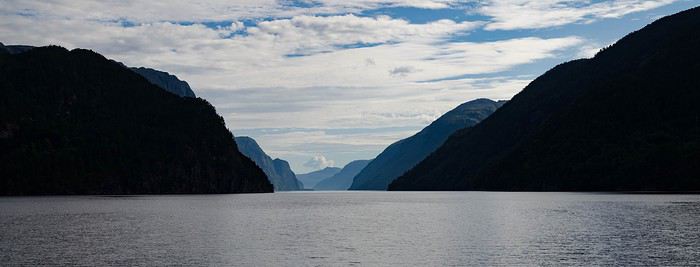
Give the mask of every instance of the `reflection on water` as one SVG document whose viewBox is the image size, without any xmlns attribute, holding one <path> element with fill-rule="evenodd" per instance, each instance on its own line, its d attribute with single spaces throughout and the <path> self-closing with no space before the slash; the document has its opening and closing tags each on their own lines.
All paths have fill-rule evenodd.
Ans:
<svg viewBox="0 0 700 267">
<path fill-rule="evenodd" d="M 560 264 L 589 265 L 700 265 L 700 195 L 640 195 L 559 193 L 426 192 L 295 192 L 270 194 L 109 197 L 88 196 L 0 198 L 0 262 L 4 265 L 251 265 L 259 266 L 283 265 L 509 265 L 520 264 L 537 265 Z"/>
</svg>

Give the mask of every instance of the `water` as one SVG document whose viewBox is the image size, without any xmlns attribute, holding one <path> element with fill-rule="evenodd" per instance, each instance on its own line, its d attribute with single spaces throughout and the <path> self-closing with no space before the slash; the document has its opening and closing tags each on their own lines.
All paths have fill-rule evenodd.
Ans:
<svg viewBox="0 0 700 267">
<path fill-rule="evenodd" d="M 268 194 L 108 197 L 93 196 L 0 198 L 0 264 L 5 265 L 197 265 L 299 266 L 394 265 L 442 266 L 457 265 L 543 265 L 560 264 L 585 265 L 700 265 L 700 195 L 649 195 L 553 193 L 425 192 L 297 192 Z"/>
</svg>

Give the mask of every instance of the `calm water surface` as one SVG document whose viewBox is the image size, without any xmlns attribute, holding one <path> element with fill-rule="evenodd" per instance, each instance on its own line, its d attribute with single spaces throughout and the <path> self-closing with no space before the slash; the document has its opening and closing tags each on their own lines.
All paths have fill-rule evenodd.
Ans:
<svg viewBox="0 0 700 267">
<path fill-rule="evenodd" d="M 0 198 L 0 265 L 212 265 L 285 266 L 408 265 L 431 266 L 469 265 L 543 265 L 560 264 L 585 265 L 700 265 L 700 195 L 649 195 L 553 193 L 425 192 L 297 192 L 272 194 L 110 197 L 89 196 Z"/>
</svg>

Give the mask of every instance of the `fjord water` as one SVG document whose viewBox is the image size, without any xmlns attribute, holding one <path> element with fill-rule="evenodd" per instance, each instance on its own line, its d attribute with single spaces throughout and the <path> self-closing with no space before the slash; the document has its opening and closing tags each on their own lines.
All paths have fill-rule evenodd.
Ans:
<svg viewBox="0 0 700 267">
<path fill-rule="evenodd" d="M 700 265 L 700 195 L 593 194 L 585 193 L 417 192 L 291 192 L 269 194 L 141 196 L 117 197 L 92 196 L 44 197 L 0 197 L 0 260 L 3 265 L 234 265 L 266 266 L 335 265 L 465 265 L 564 264 L 587 265 L 609 264 L 618 265 Z"/>
</svg>

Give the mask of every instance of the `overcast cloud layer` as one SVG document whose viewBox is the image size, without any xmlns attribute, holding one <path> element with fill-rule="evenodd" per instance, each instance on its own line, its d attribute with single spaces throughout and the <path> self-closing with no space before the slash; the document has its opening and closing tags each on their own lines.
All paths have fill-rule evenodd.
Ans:
<svg viewBox="0 0 700 267">
<path fill-rule="evenodd" d="M 489 1 L 410 0 L 232 1 L 80 1 L 74 0 L 28 1 L 5 0 L 0 7 L 0 41 L 6 44 L 61 45 L 70 48 L 88 48 L 131 66 L 145 66 L 167 71 L 189 82 L 196 94 L 212 102 L 235 135 L 251 135 L 271 155 L 289 160 L 294 170 L 300 173 L 336 164 L 341 166 L 352 160 L 372 158 L 390 143 L 414 133 L 445 112 L 463 102 L 476 98 L 509 99 L 535 77 L 554 65 L 574 58 L 591 56 L 599 49 L 627 33 L 659 17 L 692 7 L 691 1 L 670 0 L 558 1 L 493 0 Z"/>
</svg>

